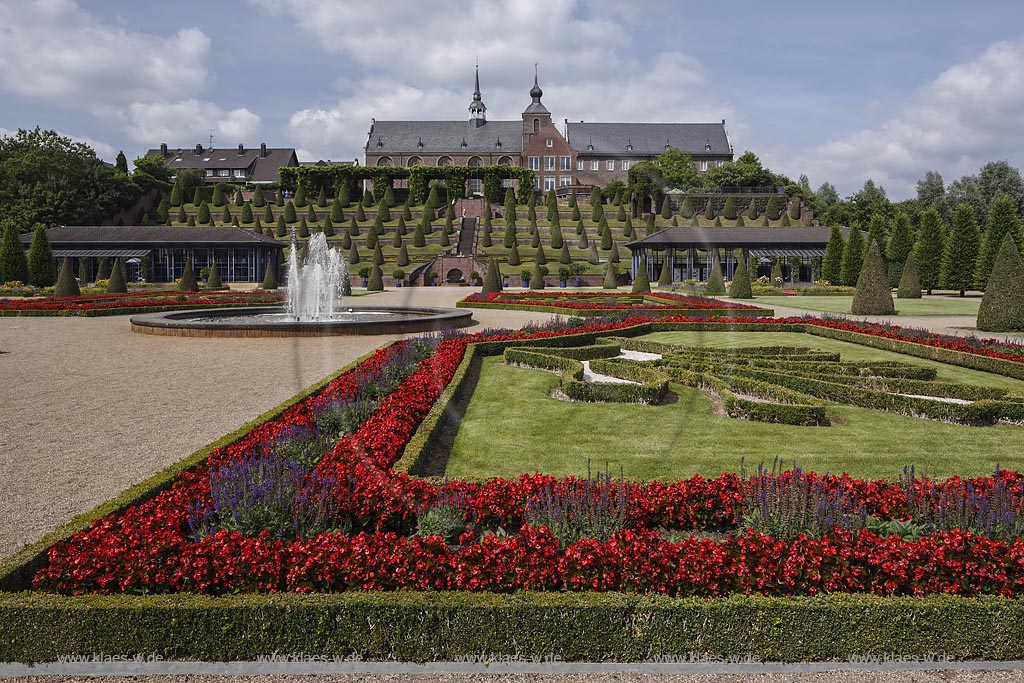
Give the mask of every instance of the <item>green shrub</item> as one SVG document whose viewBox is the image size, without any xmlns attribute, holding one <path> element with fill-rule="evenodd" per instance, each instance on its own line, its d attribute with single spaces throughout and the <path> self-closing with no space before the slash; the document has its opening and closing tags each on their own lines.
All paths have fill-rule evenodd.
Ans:
<svg viewBox="0 0 1024 683">
<path fill-rule="evenodd" d="M 55 289 L 54 296 L 59 297 L 64 297 L 81 296 L 81 291 L 71 265 L 71 259 L 68 257 L 63 257 L 61 266 Z"/>
<path fill-rule="evenodd" d="M 408 266 L 410 262 L 406 245 L 404 243 L 399 249 L 397 257 L 396 264 L 400 266 Z"/>
<path fill-rule="evenodd" d="M 747 255 L 746 251 L 744 250 L 736 267 L 734 277 L 729 286 L 729 296 L 734 299 L 753 299 L 753 294 L 751 284 Z"/>
<path fill-rule="evenodd" d="M 57 275 L 53 253 L 49 242 L 46 227 L 42 224 L 38 224 L 34 230 L 27 258 L 29 284 L 38 287 L 49 287 L 55 283 Z M 20 241 L 16 248 L 20 251 L 22 247 Z M 18 268 L 14 267 L 12 272 Z"/>
<path fill-rule="evenodd" d="M 872 241 L 859 276 L 853 301 L 851 311 L 855 315 L 894 315 L 895 311 L 884 263 L 877 242 Z"/>
<path fill-rule="evenodd" d="M 716 217 L 715 209 L 712 200 L 709 198 L 706 203 L 705 209 L 703 214 L 706 219 L 710 221 Z"/>
<path fill-rule="evenodd" d="M 487 271 L 483 280 L 482 293 L 494 293 L 502 291 L 502 278 L 497 260 L 492 256 L 488 261 Z"/>
<path fill-rule="evenodd" d="M 306 206 L 307 200 L 304 186 L 301 183 L 297 188 L 294 197 L 294 205 L 300 208 Z"/>
<path fill-rule="evenodd" d="M 252 208 L 249 203 L 244 203 L 242 207 L 241 216 L 241 222 L 246 224 L 253 223 L 253 217 Z"/>
<path fill-rule="evenodd" d="M 215 206 L 221 206 L 225 204 L 225 199 L 224 195 L 223 190 L 220 183 L 218 183 L 213 190 L 211 203 Z"/>
<path fill-rule="evenodd" d="M 663 259 L 658 281 L 658 287 L 669 287 L 672 283 L 672 274 L 669 265 L 669 261 L 666 255 Z"/>
<path fill-rule="evenodd" d="M 863 234 L 858 225 L 853 225 L 850 230 L 850 236 L 844 247 L 841 271 L 841 286 L 855 286 L 863 265 Z"/>
<path fill-rule="evenodd" d="M 607 263 L 603 284 L 603 288 L 613 290 L 618 288 L 617 280 L 617 272 L 614 264 L 609 260 Z"/>
<path fill-rule="evenodd" d="M 727 220 L 735 220 L 737 217 L 737 210 L 735 198 L 729 195 L 725 202 L 722 214 Z"/>
<path fill-rule="evenodd" d="M 370 272 L 367 285 L 367 291 L 383 291 L 383 277 L 380 265 L 375 263 Z"/>
<path fill-rule="evenodd" d="M 1001 332 L 1024 331 L 1024 271 L 1017 246 L 1011 233 L 1005 232 L 998 252 L 995 257 L 979 310 L 977 318 L 977 329 L 982 331 Z"/>
<path fill-rule="evenodd" d="M 544 277 L 541 271 L 541 263 L 538 261 L 534 263 L 529 283 L 529 288 L 537 290 L 544 289 L 545 287 Z"/>
<path fill-rule="evenodd" d="M 987 225 L 979 248 L 975 271 L 975 288 L 984 289 L 987 284 L 994 265 L 996 254 L 1000 249 L 1005 236 L 1010 235 L 1016 245 L 1020 243 L 1022 238 L 1020 221 L 1014 201 L 1004 194 L 994 200 L 989 211 Z"/>
<path fill-rule="evenodd" d="M 252 201 L 252 205 L 255 207 L 260 208 L 264 207 L 266 203 L 262 188 L 261 186 L 257 185 L 253 195 Z"/>
<path fill-rule="evenodd" d="M 521 258 L 518 249 L 518 244 L 514 241 L 510 250 L 508 258 L 508 262 L 510 266 L 517 266 L 521 264 Z"/>
<path fill-rule="evenodd" d="M 207 281 L 207 289 L 212 290 L 219 290 L 224 288 L 216 261 L 217 260 L 212 261 L 209 269 L 210 271 Z"/>
<path fill-rule="evenodd" d="M 416 534 L 421 537 L 439 536 L 447 542 L 454 543 L 458 541 L 458 537 L 466 529 L 466 521 L 461 510 L 453 504 L 440 504 L 432 507 L 417 516 L 417 529 Z"/>
<path fill-rule="evenodd" d="M 714 296 L 724 295 L 726 292 L 724 281 L 718 256 L 718 251 L 716 248 L 713 252 L 709 274 L 705 289 L 706 294 Z"/>
<path fill-rule="evenodd" d="M 691 197 L 687 196 L 683 199 L 680 209 L 680 214 L 683 218 L 690 219 L 695 215 L 695 211 Z"/>
<path fill-rule="evenodd" d="M 206 224 L 209 223 L 211 215 L 209 207 L 204 200 L 203 202 L 199 204 L 198 211 L 196 219 L 198 223 Z"/>
<path fill-rule="evenodd" d="M 900 280 L 898 285 L 897 298 L 922 298 L 921 289 L 921 284 L 919 279 L 913 251 L 910 251 L 903 266 Z"/>
<path fill-rule="evenodd" d="M 278 238 L 282 238 L 286 237 L 287 233 L 287 225 L 286 227 L 284 216 L 278 216 L 276 226 L 275 236 Z"/>
<path fill-rule="evenodd" d="M 357 245 L 353 242 L 349 250 L 347 261 L 348 265 L 354 265 L 360 263 L 360 257 Z"/>
<path fill-rule="evenodd" d="M 845 244 L 842 235 L 841 229 L 837 226 L 833 226 L 830 231 L 830 237 L 822 260 L 821 277 L 832 285 L 836 285 L 841 284 L 843 255 L 843 251 Z"/>
<path fill-rule="evenodd" d="M 198 291 L 198 285 L 192 263 L 192 259 L 187 259 L 184 268 L 182 276 L 178 284 L 178 291 L 185 292 L 194 292 Z"/>
<path fill-rule="evenodd" d="M 781 202 L 778 195 L 774 195 L 769 198 L 766 206 L 765 215 L 768 220 L 774 221 L 779 219 L 783 209 Z"/>
<path fill-rule="evenodd" d="M 355 216 L 353 219 L 361 223 L 367 221 L 366 217 L 364 207 L 362 203 L 357 205 Z M 426 216 L 426 213 L 423 215 Z"/>
<path fill-rule="evenodd" d="M 648 265 L 646 257 L 641 257 L 636 276 L 633 283 L 632 290 L 633 293 L 650 293 L 651 289 L 649 275 L 647 271 Z"/>
</svg>

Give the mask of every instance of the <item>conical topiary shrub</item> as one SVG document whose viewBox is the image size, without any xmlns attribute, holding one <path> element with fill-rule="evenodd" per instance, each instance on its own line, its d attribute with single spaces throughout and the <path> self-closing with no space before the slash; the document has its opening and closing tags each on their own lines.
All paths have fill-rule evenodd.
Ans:
<svg viewBox="0 0 1024 683">
<path fill-rule="evenodd" d="M 657 283 L 659 287 L 669 287 L 672 283 L 672 274 L 669 266 L 669 262 L 668 258 L 663 258 L 662 265 Z"/>
<path fill-rule="evenodd" d="M 753 295 L 749 271 L 748 261 L 746 251 L 743 251 L 737 264 L 733 279 L 730 284 L 729 289 L 729 296 L 734 299 L 752 299 Z"/>
<path fill-rule="evenodd" d="M 600 263 L 598 251 L 596 242 L 592 242 L 589 244 L 588 259 L 589 264 L 596 265 Z"/>
<path fill-rule="evenodd" d="M 483 280 L 482 293 L 494 293 L 502 291 L 503 288 L 500 270 L 497 262 L 495 258 L 491 257 L 488 262 L 487 271 Z"/>
<path fill-rule="evenodd" d="M 219 290 L 224 288 L 216 261 L 214 260 L 210 265 L 209 269 L 210 273 L 207 279 L 207 289 L 212 290 Z"/>
<path fill-rule="evenodd" d="M 396 263 L 399 266 L 408 266 L 410 262 L 406 245 L 403 244 L 399 249 L 398 252 Z"/>
<path fill-rule="evenodd" d="M 717 250 L 715 250 L 712 256 L 711 265 L 708 279 L 705 289 L 705 293 L 709 295 L 724 295 L 726 292 L 724 281 L 718 257 Z"/>
<path fill-rule="evenodd" d="M 897 298 L 904 299 L 917 299 L 922 298 L 922 289 L 916 265 L 916 259 L 912 250 L 907 257 L 903 267 L 897 291 Z"/>
<path fill-rule="evenodd" d="M 533 266 L 531 277 L 529 283 L 529 288 L 539 290 L 545 288 L 544 278 L 541 269 L 541 263 L 535 262 Z"/>
<path fill-rule="evenodd" d="M 518 249 L 518 245 L 514 242 L 509 252 L 508 261 L 509 265 L 513 266 L 517 266 L 521 264 L 521 258 Z"/>
<path fill-rule="evenodd" d="M 647 271 L 648 265 L 646 257 L 641 257 L 636 275 L 633 282 L 632 293 L 651 293 L 650 279 Z"/>
<path fill-rule="evenodd" d="M 588 249 L 590 246 L 590 242 L 587 233 L 583 231 L 580 235 L 578 243 L 578 247 L 582 249 Z"/>
<path fill-rule="evenodd" d="M 745 221 L 743 215 L 741 214 L 737 216 L 737 217 L 735 225 L 737 227 L 746 227 Z"/>
<path fill-rule="evenodd" d="M 603 288 L 613 290 L 618 288 L 617 280 L 617 276 L 615 264 L 610 261 L 607 261 L 603 284 Z"/>
<path fill-rule="evenodd" d="M 543 265 L 547 265 L 547 259 L 542 245 L 537 248 L 535 256 L 535 260 L 538 264 Z"/>
<path fill-rule="evenodd" d="M 614 263 L 620 263 L 620 254 L 617 244 L 613 244 L 609 255 L 609 259 Z"/>
<path fill-rule="evenodd" d="M 198 291 L 198 285 L 192 264 L 192 259 L 188 259 L 185 264 L 183 273 L 178 285 L 178 291 L 185 292 L 194 292 Z"/>
<path fill-rule="evenodd" d="M 347 231 L 343 231 L 342 236 L 341 246 L 343 250 L 347 250 L 351 248 L 353 242 L 351 236 Z"/>
<path fill-rule="evenodd" d="M 563 242 L 561 249 L 560 248 L 559 262 L 564 265 L 568 265 L 571 261 L 571 256 L 567 242 Z"/>
<path fill-rule="evenodd" d="M 976 326 L 979 331 L 1007 332 L 1024 330 L 1024 270 L 1017 247 L 1012 235 L 1007 231 L 995 257 L 979 310 Z"/>
<path fill-rule="evenodd" d="M 366 291 L 384 291 L 383 282 L 383 274 L 380 265 L 374 264 L 370 272 L 367 284 Z"/>
<path fill-rule="evenodd" d="M 127 288 L 124 271 L 123 260 L 119 258 L 115 260 L 107 286 L 106 292 L 110 294 L 123 293 L 127 293 Z"/>
<path fill-rule="evenodd" d="M 360 255 L 357 246 L 354 242 L 350 247 L 347 259 L 347 263 L 350 265 L 354 265 L 360 263 Z"/>
<path fill-rule="evenodd" d="M 81 291 L 71 265 L 71 259 L 67 257 L 63 257 L 54 293 L 55 297 L 64 297 L 81 296 Z"/>
<path fill-rule="evenodd" d="M 383 253 L 379 243 L 374 249 L 373 262 L 374 265 L 383 265 L 384 261 Z"/>
<path fill-rule="evenodd" d="M 265 290 L 277 290 L 279 286 L 273 262 L 268 260 L 267 266 L 261 288 Z"/>
<path fill-rule="evenodd" d="M 856 286 L 851 312 L 856 315 L 894 315 L 895 311 L 885 266 L 877 242 L 872 240 L 863 264 Z"/>
</svg>

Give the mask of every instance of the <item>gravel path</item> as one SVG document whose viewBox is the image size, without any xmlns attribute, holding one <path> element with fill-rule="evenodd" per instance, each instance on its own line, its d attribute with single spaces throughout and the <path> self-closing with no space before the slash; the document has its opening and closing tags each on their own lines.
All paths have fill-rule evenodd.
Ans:
<svg viewBox="0 0 1024 683">
<path fill-rule="evenodd" d="M 0 425 L 0 556 L 6 556 L 78 514 L 83 513 L 278 404 L 323 377 L 400 335 L 279 339 L 189 338 L 165 337 L 131 333 L 127 316 L 88 318 L 0 318 L 0 403 L 5 409 Z M 451 307 L 471 291 L 467 288 L 405 288 L 355 299 L 358 305 L 411 305 Z M 474 310 L 477 327 L 514 327 L 552 317 L 544 313 Z"/>
</svg>

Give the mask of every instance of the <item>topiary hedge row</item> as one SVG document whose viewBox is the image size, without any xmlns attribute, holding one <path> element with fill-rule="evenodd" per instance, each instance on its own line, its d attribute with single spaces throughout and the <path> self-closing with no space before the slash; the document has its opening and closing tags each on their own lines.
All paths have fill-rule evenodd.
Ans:
<svg viewBox="0 0 1024 683">
<path fill-rule="evenodd" d="M 274 653 L 313 653 L 320 655 L 417 662 L 450 661 L 465 655 L 553 657 L 568 661 L 644 662 L 668 655 L 753 656 L 761 660 L 790 662 L 844 660 L 853 655 L 890 652 L 908 656 L 942 653 L 953 660 L 1010 660 L 1024 658 L 1024 601 L 993 597 L 963 598 L 948 595 L 908 598 L 834 594 L 809 598 L 774 598 L 739 595 L 723 599 L 674 598 L 606 593 L 518 593 L 513 595 L 400 591 L 309 595 L 240 595 L 211 598 L 190 595 L 146 596 L 88 596 L 72 599 L 49 595 L 0 595 L 0 661 L 22 662 L 53 661 L 64 655 L 153 653 L 178 660 L 243 661 Z"/>
<path fill-rule="evenodd" d="M 815 325 L 805 325 L 803 331 L 813 335 L 844 341 L 921 358 L 1024 380 L 1024 363 L 1017 362 L 938 347 Z"/>
</svg>

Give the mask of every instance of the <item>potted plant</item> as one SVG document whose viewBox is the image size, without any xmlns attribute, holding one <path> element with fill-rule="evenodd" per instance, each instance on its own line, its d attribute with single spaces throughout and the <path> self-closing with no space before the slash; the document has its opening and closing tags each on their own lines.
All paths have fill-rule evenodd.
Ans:
<svg viewBox="0 0 1024 683">
<path fill-rule="evenodd" d="M 427 277 L 430 286 L 437 286 L 438 284 L 437 282 L 438 274 L 435 270 L 428 273 Z"/>
<path fill-rule="evenodd" d="M 478 286 L 482 284 L 480 274 L 476 271 L 472 271 L 470 274 L 470 280 L 474 286 Z"/>
<path fill-rule="evenodd" d="M 570 273 L 573 277 L 573 286 L 578 288 L 582 286 L 582 282 L 580 276 L 585 272 L 586 268 L 583 263 L 577 262 L 571 262 L 568 266 Z"/>
<path fill-rule="evenodd" d="M 521 286 L 526 289 L 529 285 L 529 282 L 532 275 L 532 271 L 528 269 L 523 269 L 520 274 L 521 278 Z"/>
<path fill-rule="evenodd" d="M 371 271 L 371 267 L 362 267 L 358 272 L 361 279 L 361 286 L 365 288 L 368 283 L 368 279 Z"/>
<path fill-rule="evenodd" d="M 404 270 L 400 268 L 393 271 L 392 276 L 396 287 L 402 287 L 404 279 L 406 274 Z"/>
<path fill-rule="evenodd" d="M 559 268 L 559 285 L 563 288 L 567 286 L 567 282 L 569 278 L 572 274 L 571 270 L 568 265 L 564 265 Z"/>
</svg>

